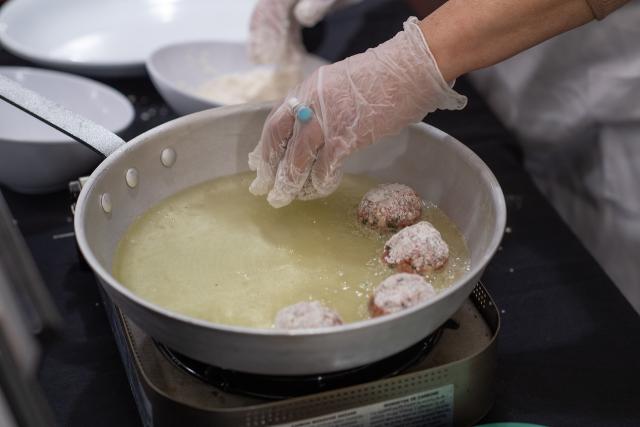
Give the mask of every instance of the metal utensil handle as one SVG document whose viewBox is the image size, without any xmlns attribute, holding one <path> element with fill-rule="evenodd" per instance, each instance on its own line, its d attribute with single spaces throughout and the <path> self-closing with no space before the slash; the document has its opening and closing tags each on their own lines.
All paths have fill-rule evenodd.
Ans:
<svg viewBox="0 0 640 427">
<path fill-rule="evenodd" d="M 26 374 L 21 371 L 15 356 L 12 352 L 4 331 L 0 328 L 0 398 L 4 397 L 10 413 L 9 417 L 13 419 L 19 427 L 46 427 L 55 425 L 55 417 L 34 374 Z M 0 424 L 4 425 L 6 415 L 0 413 Z M 10 418 L 9 426 L 14 424 Z"/>
<path fill-rule="evenodd" d="M 0 75 L 0 98 L 40 120 L 46 124 L 70 137 L 102 155 L 108 156 L 126 142 L 104 127 L 79 115 L 56 103 L 26 88 L 5 76 Z"/>
<path fill-rule="evenodd" d="M 14 294 L 23 296 L 23 304 L 18 307 L 25 310 L 25 315 L 31 323 L 32 332 L 41 334 L 54 333 L 61 329 L 63 320 L 48 291 L 25 242 L 17 227 L 13 222 L 12 216 L 1 192 L 0 193 L 0 272 L 4 271 L 8 274 L 9 284 L 13 286 Z"/>
</svg>

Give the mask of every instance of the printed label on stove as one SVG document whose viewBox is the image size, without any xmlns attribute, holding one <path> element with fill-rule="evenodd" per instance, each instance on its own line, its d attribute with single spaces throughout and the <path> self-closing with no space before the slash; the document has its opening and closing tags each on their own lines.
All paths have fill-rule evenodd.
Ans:
<svg viewBox="0 0 640 427">
<path fill-rule="evenodd" d="M 452 384 L 441 387 L 391 400 L 334 413 L 314 418 L 278 425 L 278 427 L 391 427 L 395 426 L 412 427 L 440 427 L 451 426 L 453 421 L 453 408 L 454 388 Z"/>
</svg>

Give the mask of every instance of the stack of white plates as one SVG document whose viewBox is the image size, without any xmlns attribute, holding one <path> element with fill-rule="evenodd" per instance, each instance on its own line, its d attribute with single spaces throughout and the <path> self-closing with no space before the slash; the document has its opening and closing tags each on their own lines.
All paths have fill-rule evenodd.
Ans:
<svg viewBox="0 0 640 427">
<path fill-rule="evenodd" d="M 236 0 L 230 1 L 208 0 L 11 0 L 0 9 L 0 41 L 5 48 L 17 55 L 39 64 L 90 75 L 115 76 L 142 74 L 146 58 L 159 47 L 178 42 L 196 40 L 247 41 L 249 19 L 255 0 Z"/>
</svg>

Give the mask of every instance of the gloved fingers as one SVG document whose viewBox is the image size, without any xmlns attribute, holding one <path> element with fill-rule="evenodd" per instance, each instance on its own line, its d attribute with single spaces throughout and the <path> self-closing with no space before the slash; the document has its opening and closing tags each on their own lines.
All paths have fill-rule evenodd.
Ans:
<svg viewBox="0 0 640 427">
<path fill-rule="evenodd" d="M 293 135 L 289 141 L 286 151 L 278 167 L 274 184 L 272 189 L 267 198 L 270 204 L 275 207 L 282 207 L 287 205 L 296 198 L 303 188 L 311 170 L 316 157 L 317 152 L 323 144 L 323 135 L 321 127 L 316 117 L 306 123 L 296 122 Z"/>
<path fill-rule="evenodd" d="M 301 23 L 304 26 L 311 27 L 318 23 L 324 16 L 326 16 L 337 0 L 301 0 L 294 6 L 294 15 L 297 21 Z"/>
<path fill-rule="evenodd" d="M 299 193 L 297 197 L 299 200 L 308 201 L 323 198 L 328 196 L 335 192 L 340 185 L 343 175 L 343 170 L 341 165 L 335 169 L 329 180 L 328 178 L 319 185 L 320 191 L 313 185 L 313 166 L 311 172 L 301 191 Z"/>
<path fill-rule="evenodd" d="M 346 150 L 341 144 L 333 142 L 327 142 L 318 152 L 310 174 L 310 179 L 315 191 L 315 198 L 325 197 L 331 194 L 339 187 L 343 174 L 343 169 L 342 167 L 344 159 L 350 152 L 350 150 Z"/>
<path fill-rule="evenodd" d="M 282 57 L 289 48 L 292 43 L 289 39 L 293 36 L 295 32 L 299 32 L 298 24 L 291 23 L 291 11 L 297 0 L 258 0 L 254 8 L 250 19 L 249 54 L 250 58 L 255 62 L 260 63 L 271 63 Z"/>
<path fill-rule="evenodd" d="M 282 103 L 273 109 L 265 122 L 259 143 L 253 151 L 249 155 L 249 165 L 250 169 L 256 171 L 257 174 L 249 189 L 252 194 L 257 195 L 265 195 L 272 189 L 278 168 L 280 162 L 285 153 L 288 142 L 293 132 L 295 119 L 290 107 L 286 103 Z"/>
<path fill-rule="evenodd" d="M 298 194 L 296 198 L 299 200 L 305 201 L 318 199 L 322 197 L 318 193 L 313 186 L 311 179 L 311 175 L 309 175 L 302 188 Z M 312 168 L 313 170 L 313 165 Z"/>
</svg>

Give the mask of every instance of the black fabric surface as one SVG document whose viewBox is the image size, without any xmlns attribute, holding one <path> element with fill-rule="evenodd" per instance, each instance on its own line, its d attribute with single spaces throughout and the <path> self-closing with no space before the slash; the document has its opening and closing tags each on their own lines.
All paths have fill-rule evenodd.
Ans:
<svg viewBox="0 0 640 427">
<path fill-rule="evenodd" d="M 462 78 L 455 87 L 469 97 L 469 106 L 462 112 L 436 112 L 425 120 L 467 144 L 487 163 L 496 175 L 505 193 L 508 207 L 508 231 L 498 252 L 486 271 L 484 281 L 502 313 L 503 326 L 499 336 L 496 402 L 485 421 L 523 421 L 555 426 L 640 426 L 640 319 L 609 279 L 535 187 L 523 169 L 520 154 L 512 137 L 492 114 L 477 93 Z M 139 426 L 140 422 L 120 359 L 102 307 L 94 278 L 79 262 L 73 238 L 52 238 L 58 234 L 72 231 L 68 194 L 63 192 L 42 196 L 20 195 L 2 188 L 50 291 L 64 316 L 66 327 L 62 335 L 45 348 L 40 380 L 61 426 Z M 359 52 L 393 36 L 409 13 L 399 2 L 387 3 L 372 1 L 366 6 L 360 6 L 338 13 L 327 20 L 324 30 L 325 38 L 316 51 L 332 61 Z M 147 78 L 101 80 L 129 96 L 136 108 L 136 121 L 123 135 L 126 140 L 175 116 L 165 105 Z M 0 66 L 26 63 L 0 50 Z"/>
</svg>

